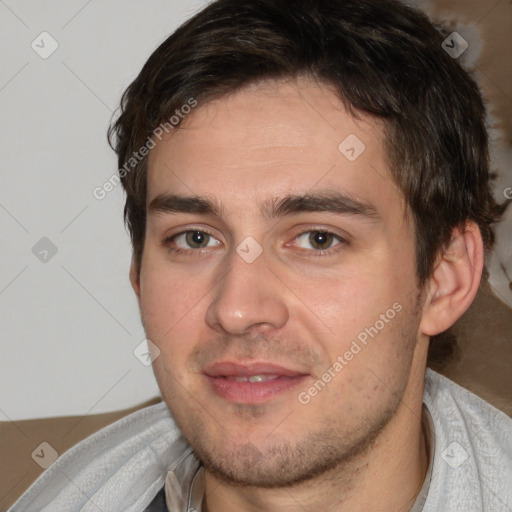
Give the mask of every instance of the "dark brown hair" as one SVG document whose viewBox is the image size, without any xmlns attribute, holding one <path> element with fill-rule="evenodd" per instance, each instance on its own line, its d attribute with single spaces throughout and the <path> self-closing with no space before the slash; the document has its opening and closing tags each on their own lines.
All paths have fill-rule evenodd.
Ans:
<svg viewBox="0 0 512 512">
<path fill-rule="evenodd" d="M 192 98 L 200 104 L 238 90 L 246 85 L 266 79 L 287 79 L 305 75 L 332 86 L 353 115 L 362 111 L 384 121 L 390 172 L 403 194 L 414 220 L 418 283 L 422 285 L 431 274 L 437 253 L 449 242 L 453 228 L 471 220 L 479 226 L 486 250 L 492 248 L 494 236 L 491 224 L 498 220 L 503 210 L 494 200 L 490 189 L 489 158 L 484 106 L 479 89 L 468 73 L 441 46 L 447 34 L 419 11 L 393 0 L 216 0 L 179 28 L 156 49 L 122 97 L 120 115 L 109 131 L 109 139 L 116 152 L 126 195 L 125 216 L 133 246 L 135 263 L 140 267 L 143 253 L 146 206 L 146 157 L 136 160 L 132 158 L 153 134 L 154 129 L 166 122 Z"/>
</svg>

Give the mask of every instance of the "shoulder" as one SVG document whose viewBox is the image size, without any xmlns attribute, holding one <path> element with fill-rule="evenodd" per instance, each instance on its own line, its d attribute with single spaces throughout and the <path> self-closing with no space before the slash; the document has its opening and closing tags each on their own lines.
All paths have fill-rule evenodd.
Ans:
<svg viewBox="0 0 512 512">
<path fill-rule="evenodd" d="M 512 480 L 512 419 L 502 412 L 464 388 L 431 370 L 427 370 L 425 386 L 424 401 L 432 417 L 434 428 L 434 462 L 431 485 L 425 511 L 437 510 L 433 503 L 442 503 L 442 510 L 476 510 L 510 511 L 512 506 L 512 492 L 510 484 Z"/>
<path fill-rule="evenodd" d="M 94 434 L 73 447 L 56 460 L 31 486 L 12 507 L 8 512 L 37 511 L 58 511 L 69 512 L 82 510 L 88 500 L 102 511 L 143 510 L 163 486 L 168 468 L 192 451 L 183 439 L 165 404 L 161 403 L 138 411 L 125 417 Z"/>
<path fill-rule="evenodd" d="M 487 444 L 492 445 L 496 443 L 501 446 L 505 456 L 512 460 L 512 418 L 471 392 L 445 377 L 427 368 L 424 401 L 434 419 L 437 418 L 439 424 L 449 430 L 452 436 L 467 434 L 476 436 L 475 442 L 483 448 Z"/>
</svg>

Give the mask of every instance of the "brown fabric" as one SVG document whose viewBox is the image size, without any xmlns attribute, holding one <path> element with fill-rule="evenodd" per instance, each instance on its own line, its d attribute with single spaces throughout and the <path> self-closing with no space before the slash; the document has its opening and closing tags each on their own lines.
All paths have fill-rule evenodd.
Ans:
<svg viewBox="0 0 512 512">
<path fill-rule="evenodd" d="M 457 338 L 457 344 L 454 356 L 446 367 L 432 367 L 437 371 L 470 390 L 499 409 L 512 416 L 512 310 L 497 298 L 488 284 L 484 283 L 471 306 L 463 317 L 456 323 L 452 330 Z"/>
<path fill-rule="evenodd" d="M 41 443 L 46 442 L 60 455 L 79 442 L 100 429 L 137 410 L 161 402 L 159 397 L 135 407 L 110 413 L 81 416 L 60 417 L 6 422 L 0 422 L 0 512 L 5 512 L 10 505 L 16 500 L 44 470 L 37 464 L 31 455 Z"/>
<path fill-rule="evenodd" d="M 472 27 L 476 28 L 482 40 L 482 51 L 478 59 L 476 70 L 476 77 L 484 92 L 486 98 L 492 106 L 492 110 L 497 122 L 497 127 L 502 130 L 505 144 L 512 145 L 512 61 L 510 57 L 512 16 L 510 1 L 454 0 L 433 0 L 433 8 L 426 9 L 428 13 L 437 17 L 443 22 L 450 20 Z"/>
</svg>

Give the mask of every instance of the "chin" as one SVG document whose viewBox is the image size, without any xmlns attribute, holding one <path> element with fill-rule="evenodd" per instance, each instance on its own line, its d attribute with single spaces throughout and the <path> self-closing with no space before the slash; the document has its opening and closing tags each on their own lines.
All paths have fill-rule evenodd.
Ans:
<svg viewBox="0 0 512 512">
<path fill-rule="evenodd" d="M 339 465 L 339 460 L 320 459 L 315 461 L 311 460 L 305 455 L 296 454 L 290 446 L 273 447 L 271 453 L 263 452 L 251 443 L 246 443 L 233 452 L 226 452 L 221 455 L 214 453 L 202 453 L 195 451 L 207 471 L 214 477 L 227 483 L 232 486 L 267 488 L 277 488 L 290 487 L 312 479 Z"/>
<path fill-rule="evenodd" d="M 320 476 L 337 469 L 343 471 L 342 466 L 365 450 L 373 441 L 376 435 L 367 437 L 354 443 L 345 444 L 343 436 L 334 431 L 324 433 L 313 433 L 294 443 L 288 440 L 281 440 L 270 445 L 267 439 L 265 446 L 250 442 L 229 446 L 225 443 L 215 443 L 205 435 L 195 435 L 189 442 L 197 457 L 201 461 L 207 472 L 217 479 L 225 482 L 232 486 L 265 488 L 269 489 L 290 487 L 310 481 Z"/>
</svg>

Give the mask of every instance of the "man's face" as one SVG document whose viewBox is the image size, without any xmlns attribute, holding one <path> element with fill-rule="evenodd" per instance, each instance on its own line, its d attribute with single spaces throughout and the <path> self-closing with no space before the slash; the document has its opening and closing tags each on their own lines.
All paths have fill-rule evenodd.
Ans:
<svg viewBox="0 0 512 512">
<path fill-rule="evenodd" d="M 134 283 L 139 296 L 142 319 L 148 338 L 161 350 L 153 365 L 161 392 L 181 430 L 211 472 L 226 480 L 267 487 L 291 484 L 321 473 L 362 451 L 404 409 L 401 400 L 409 388 L 410 370 L 419 366 L 416 344 L 419 323 L 412 225 L 405 220 L 404 202 L 387 169 L 381 124 L 369 119 L 354 120 L 329 88 L 306 80 L 261 84 L 198 107 L 186 118 L 184 124 L 152 149 L 148 164 L 148 214 L 140 283 Z M 202 203 L 184 202 L 177 199 L 207 199 L 215 208 L 213 212 Z"/>
</svg>

